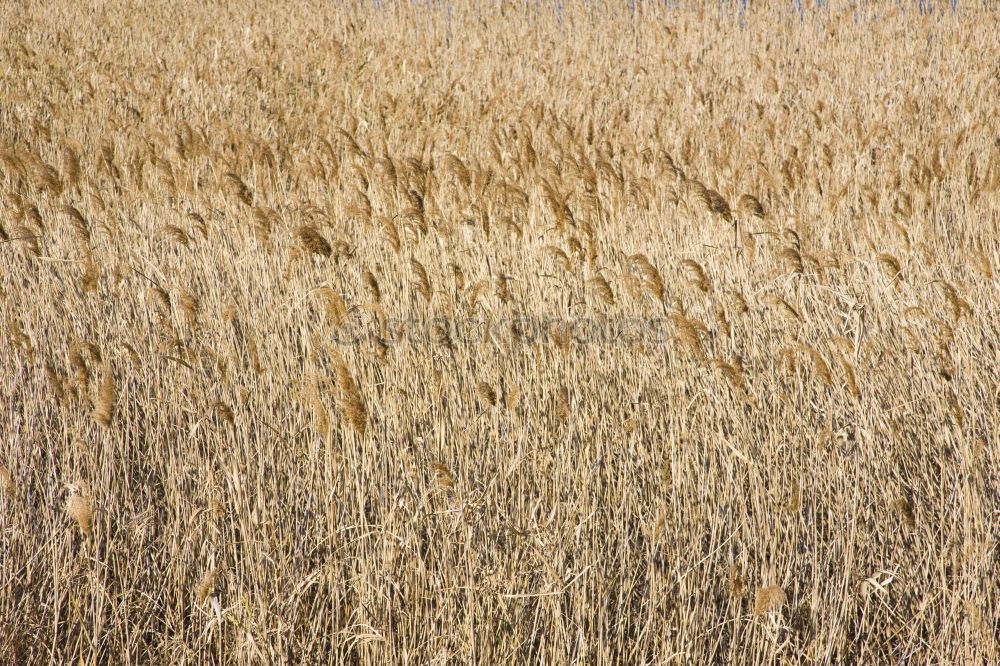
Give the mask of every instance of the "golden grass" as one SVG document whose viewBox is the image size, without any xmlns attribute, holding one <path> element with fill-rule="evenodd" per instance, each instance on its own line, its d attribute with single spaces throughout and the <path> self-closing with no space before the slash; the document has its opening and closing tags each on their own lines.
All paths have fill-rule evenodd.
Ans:
<svg viewBox="0 0 1000 666">
<path fill-rule="evenodd" d="M 796 14 L 783 3 L 761 3 L 744 16 L 709 2 L 703 10 L 566 2 L 560 15 L 534 2 L 461 2 L 430 12 L 424 3 L 191 3 L 53 2 L 0 7 L 0 436 L 0 663 L 511 663 L 820 663 L 997 664 L 1000 328 L 1000 133 L 997 16 L 970 3 L 929 17 L 885 3 Z"/>
</svg>

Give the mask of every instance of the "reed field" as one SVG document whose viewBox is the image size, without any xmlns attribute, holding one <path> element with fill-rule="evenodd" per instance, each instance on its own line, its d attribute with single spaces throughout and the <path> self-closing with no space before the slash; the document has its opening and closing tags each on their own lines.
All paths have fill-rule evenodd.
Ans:
<svg viewBox="0 0 1000 666">
<path fill-rule="evenodd" d="M 474 2 L 47 2 L 0 3 L 0 664 L 1000 664 L 1000 37 L 1000 9 L 981 3 L 880 3 Z"/>
</svg>

